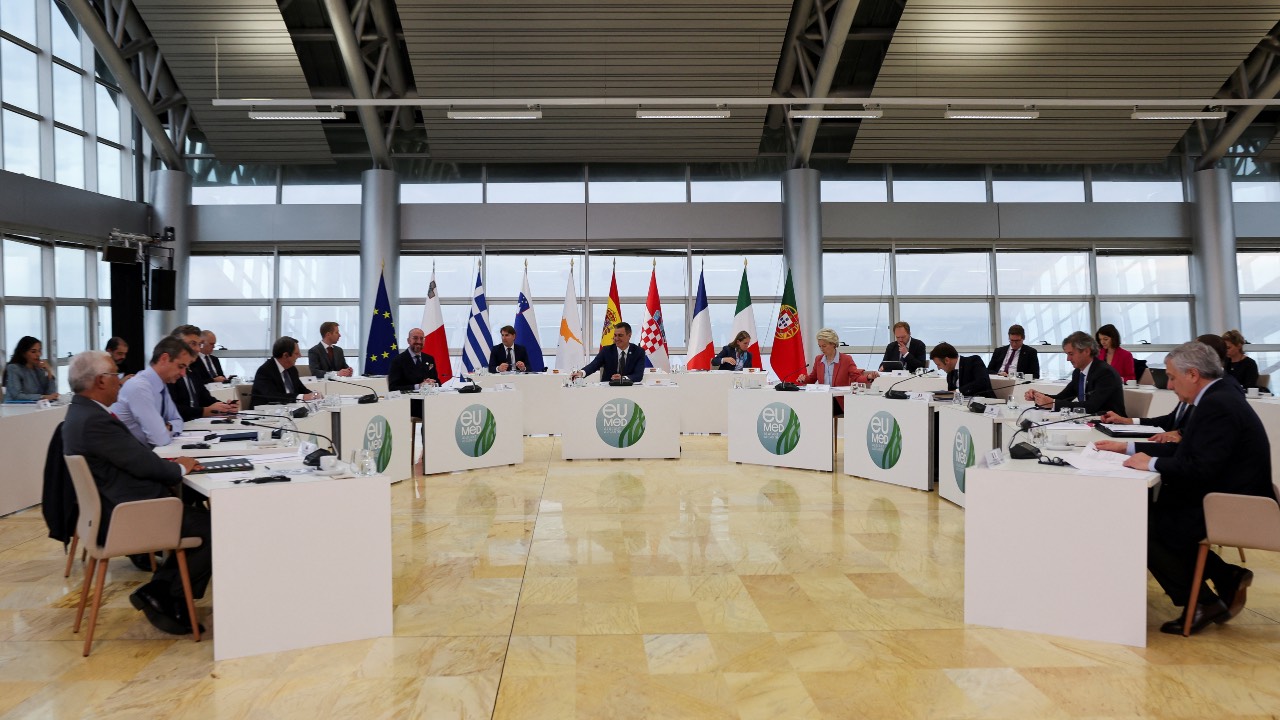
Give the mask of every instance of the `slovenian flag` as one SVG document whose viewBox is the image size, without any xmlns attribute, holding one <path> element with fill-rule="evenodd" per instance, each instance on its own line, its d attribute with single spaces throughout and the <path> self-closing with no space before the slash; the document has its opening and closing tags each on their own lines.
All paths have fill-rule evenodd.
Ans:
<svg viewBox="0 0 1280 720">
<path fill-rule="evenodd" d="M 542 372 L 546 369 L 538 337 L 536 317 L 530 301 L 531 295 L 526 266 L 522 287 L 518 300 L 518 309 L 514 322 L 516 333 L 516 343 L 524 346 L 528 355 L 527 371 L 532 372 Z"/>
</svg>

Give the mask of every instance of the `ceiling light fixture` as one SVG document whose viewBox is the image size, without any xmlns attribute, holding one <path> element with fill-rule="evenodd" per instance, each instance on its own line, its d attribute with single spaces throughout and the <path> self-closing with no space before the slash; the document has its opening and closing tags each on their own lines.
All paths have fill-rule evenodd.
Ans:
<svg viewBox="0 0 1280 720">
<path fill-rule="evenodd" d="M 883 111 L 879 109 L 865 109 L 861 110 L 792 110 L 789 115 L 794 119 L 878 119 L 883 117 Z"/>
<path fill-rule="evenodd" d="M 731 117 L 731 112 L 727 109 L 703 110 L 647 110 L 641 109 L 636 111 L 636 118 L 641 119 L 727 119 Z"/>
<path fill-rule="evenodd" d="M 1134 120 L 1208 120 L 1223 119 L 1227 117 L 1227 112 L 1223 110 L 1207 111 L 1178 111 L 1174 110 L 1164 111 L 1139 111 L 1135 108 L 1129 117 Z"/>
<path fill-rule="evenodd" d="M 255 120 L 284 120 L 289 121 L 312 120 L 338 120 L 345 119 L 346 113 L 340 109 L 333 109 L 326 111 L 304 110 L 259 110 L 251 108 L 248 113 L 249 118 Z"/>
<path fill-rule="evenodd" d="M 465 111 L 446 111 L 447 118 L 453 120 L 538 120 L 543 118 L 543 111 L 536 109 L 514 110 L 509 111 L 495 110 Z"/>
<path fill-rule="evenodd" d="M 953 120 L 1033 120 L 1039 118 L 1039 112 L 1033 108 L 1014 111 L 977 109 L 961 110 L 951 110 L 949 104 L 944 114 L 944 119 Z"/>
</svg>

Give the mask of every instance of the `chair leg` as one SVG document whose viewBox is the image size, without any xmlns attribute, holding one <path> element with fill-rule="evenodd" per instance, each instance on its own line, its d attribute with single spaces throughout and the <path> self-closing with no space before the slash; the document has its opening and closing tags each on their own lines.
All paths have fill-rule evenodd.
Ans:
<svg viewBox="0 0 1280 720">
<path fill-rule="evenodd" d="M 86 657 L 90 654 L 94 632 L 105 587 L 105 577 L 108 564 L 108 559 L 105 558 L 99 561 L 98 570 L 97 590 L 91 611 L 82 655 Z"/>
<path fill-rule="evenodd" d="M 78 544 L 78 533 L 71 538 L 64 574 L 64 578 L 69 578 Z"/>
<path fill-rule="evenodd" d="M 182 582 L 189 620 L 191 621 L 193 638 L 195 642 L 200 642 L 200 637 L 199 623 L 196 614 L 193 596 L 184 549 L 177 549 L 176 554 L 180 576 Z"/>
<path fill-rule="evenodd" d="M 1203 574 L 1209 548 L 1208 543 L 1200 543 L 1196 566 L 1193 579 L 1190 598 L 1184 613 L 1185 620 L 1183 631 L 1184 637 L 1189 637 L 1199 597 L 1200 587 L 1203 580 Z"/>
<path fill-rule="evenodd" d="M 153 573 L 157 571 L 156 553 L 152 552 L 148 554 L 151 570 Z"/>
<path fill-rule="evenodd" d="M 1238 552 L 1240 560 L 1243 564 L 1246 560 L 1244 549 L 1242 547 L 1238 547 Z"/>
<path fill-rule="evenodd" d="M 92 586 L 92 580 L 97 567 L 98 560 L 95 558 L 90 560 L 85 572 L 82 588 L 81 596 L 78 604 L 76 617 L 73 632 L 79 633 L 89 593 Z"/>
</svg>

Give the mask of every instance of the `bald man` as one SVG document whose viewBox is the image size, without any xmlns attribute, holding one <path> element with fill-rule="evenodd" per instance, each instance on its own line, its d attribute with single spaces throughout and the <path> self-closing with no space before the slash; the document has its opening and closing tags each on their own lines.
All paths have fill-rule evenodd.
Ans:
<svg viewBox="0 0 1280 720">
<path fill-rule="evenodd" d="M 390 390 L 405 392 L 412 391 L 424 384 L 438 385 L 439 381 L 435 362 L 433 357 L 422 352 L 425 334 L 421 328 L 414 328 L 408 333 L 407 340 L 408 349 L 396 356 L 392 361 L 388 376 L 388 386 Z"/>
</svg>

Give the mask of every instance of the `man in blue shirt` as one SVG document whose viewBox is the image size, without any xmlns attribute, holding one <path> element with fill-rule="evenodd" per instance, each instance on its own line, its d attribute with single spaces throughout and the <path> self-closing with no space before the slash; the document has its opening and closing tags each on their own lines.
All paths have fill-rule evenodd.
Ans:
<svg viewBox="0 0 1280 720">
<path fill-rule="evenodd" d="M 135 438 L 152 447 L 170 445 L 174 436 L 182 431 L 183 423 L 181 416 L 166 386 L 185 376 L 187 368 L 194 360 L 194 354 L 183 340 L 167 336 L 154 347 L 149 366 L 124 384 L 117 400 L 111 407 L 111 411 L 128 429 Z"/>
</svg>

